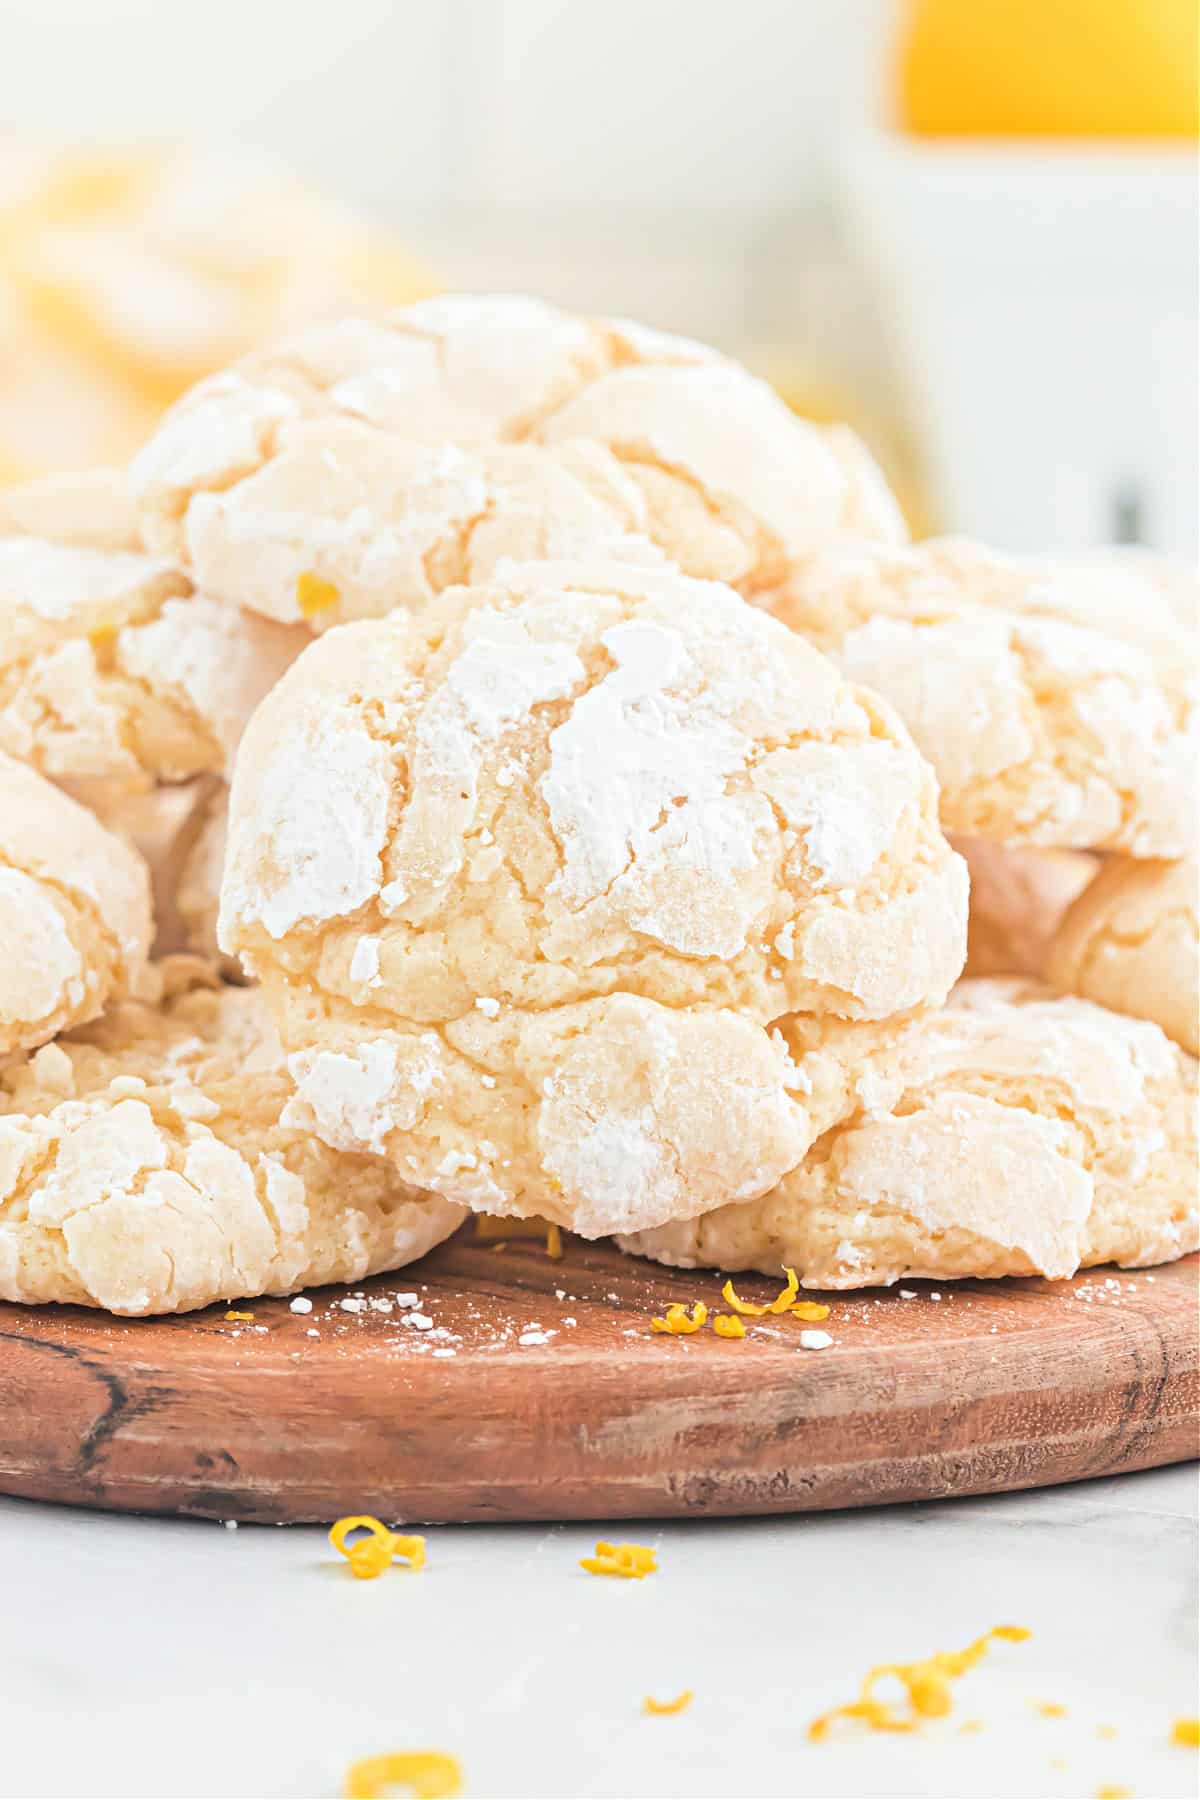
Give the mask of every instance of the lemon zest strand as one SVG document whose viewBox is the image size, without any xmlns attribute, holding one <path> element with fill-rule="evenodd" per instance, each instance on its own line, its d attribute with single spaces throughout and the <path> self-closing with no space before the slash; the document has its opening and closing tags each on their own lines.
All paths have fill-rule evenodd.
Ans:
<svg viewBox="0 0 1200 1800">
<path fill-rule="evenodd" d="M 674 1303 L 668 1306 L 665 1318 L 655 1317 L 651 1319 L 651 1330 L 676 1335 L 690 1335 L 699 1331 L 707 1319 L 707 1306 L 701 1301 L 697 1301 L 690 1311 L 684 1303 Z"/>
<path fill-rule="evenodd" d="M 726 1280 L 721 1290 L 722 1296 L 728 1305 L 735 1313 L 745 1317 L 760 1317 L 766 1315 L 769 1307 L 741 1300 L 734 1290 L 731 1278 Z"/>
<path fill-rule="evenodd" d="M 772 1314 L 781 1314 L 789 1311 L 799 1289 L 799 1282 L 795 1269 L 785 1266 L 786 1285 L 777 1297 L 769 1304 L 767 1311 Z"/>
<path fill-rule="evenodd" d="M 830 1316 L 830 1307 L 826 1304 L 810 1301 L 804 1301 L 792 1305 L 787 1309 L 791 1316 L 804 1321 L 822 1321 Z"/>
<path fill-rule="evenodd" d="M 229 1310 L 224 1316 L 225 1322 L 252 1322 L 255 1316 L 253 1312 Z"/>
<path fill-rule="evenodd" d="M 690 1705 L 694 1697 L 694 1691 L 689 1689 L 682 1692 L 672 1700 L 667 1702 L 660 1702 L 648 1696 L 643 1701 L 643 1712 L 649 1716 L 665 1716 L 681 1714 Z"/>
<path fill-rule="evenodd" d="M 1200 1747 L 1200 1717 L 1184 1717 L 1176 1720 L 1172 1726 L 1171 1740 L 1174 1745 L 1181 1747 Z"/>
<path fill-rule="evenodd" d="M 579 1566 L 589 1573 L 628 1579 L 642 1579 L 646 1574 L 657 1571 L 656 1552 L 651 1547 L 628 1543 L 615 1544 L 599 1541 L 593 1557 L 581 1559 Z"/>
<path fill-rule="evenodd" d="M 368 1515 L 348 1515 L 335 1522 L 329 1533 L 329 1540 L 333 1548 L 347 1560 L 352 1575 L 359 1579 L 373 1579 L 384 1573 L 396 1558 L 403 1558 L 413 1570 L 424 1568 L 426 1558 L 426 1541 L 423 1536 L 394 1534 L 375 1517 Z M 366 1531 L 367 1536 L 348 1542 L 351 1533 L 360 1529 Z"/>
<path fill-rule="evenodd" d="M 439 1752 L 421 1751 L 383 1754 L 356 1761 L 346 1772 L 343 1791 L 346 1800 L 380 1800 L 387 1789 L 402 1785 L 407 1787 L 415 1800 L 452 1800 L 462 1792 L 462 1769 L 457 1759 Z"/>
<path fill-rule="evenodd" d="M 917 1729 L 922 1719 L 945 1716 L 952 1708 L 950 1684 L 982 1659 L 991 1640 L 1025 1641 L 1032 1633 L 1024 1627 L 998 1626 L 958 1652 L 939 1652 L 926 1659 L 907 1665 L 880 1665 L 870 1670 L 863 1681 L 858 1700 L 832 1709 L 814 1720 L 809 1728 L 809 1739 L 816 1742 L 827 1736 L 830 1726 L 839 1718 L 862 1719 L 875 1731 L 911 1732 Z M 896 1679 L 905 1689 L 910 1709 L 907 1715 L 898 1712 L 894 1705 L 875 1699 L 875 1684 L 888 1677 Z"/>
<path fill-rule="evenodd" d="M 744 1322 L 735 1314 L 718 1314 L 713 1317 L 713 1328 L 716 1335 L 729 1339 L 740 1339 L 746 1337 L 746 1330 Z"/>
<path fill-rule="evenodd" d="M 297 608 L 304 618 L 310 618 L 336 605 L 340 599 L 340 592 L 337 586 L 310 571 L 305 571 L 297 577 L 295 595 Z"/>
</svg>

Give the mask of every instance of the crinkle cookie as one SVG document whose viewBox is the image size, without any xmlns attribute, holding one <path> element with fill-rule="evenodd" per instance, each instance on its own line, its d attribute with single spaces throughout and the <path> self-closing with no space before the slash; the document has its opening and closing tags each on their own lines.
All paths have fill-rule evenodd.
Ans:
<svg viewBox="0 0 1200 1800">
<path fill-rule="evenodd" d="M 764 1198 L 619 1239 L 624 1248 L 676 1266 L 778 1271 L 793 1266 L 808 1287 L 842 1289 L 889 1284 L 906 1277 L 1070 1276 L 1078 1267 L 1108 1262 L 1137 1267 L 1178 1257 L 1197 1246 L 1195 1061 L 1171 1045 L 1159 1028 L 1022 981 L 966 981 L 941 1011 L 924 1015 L 881 1046 L 860 1083 L 860 1109 L 820 1139 L 801 1165 Z"/>
<path fill-rule="evenodd" d="M 1064 912 L 1097 872 L 1097 859 L 1086 852 L 1007 847 L 979 838 L 952 838 L 953 845 L 967 863 L 970 883 L 966 976 L 1043 975 L 1048 948 Z"/>
<path fill-rule="evenodd" d="M 292 1087 L 254 992 L 187 987 L 155 1006 L 128 1001 L 82 1032 L 73 1033 L 0 1070 L 0 1298 L 31 1303 L 68 1302 L 133 1315 L 191 1310 L 214 1301 L 293 1291 L 306 1285 L 354 1280 L 413 1261 L 451 1234 L 465 1214 L 445 1200 L 412 1188 L 381 1158 L 334 1150 L 285 1120 Z"/>
<path fill-rule="evenodd" d="M 390 1153 L 407 1177 L 483 1211 L 545 1213 L 589 1235 L 696 1211 L 770 1187 L 836 1113 L 836 1102 L 764 1027 L 793 1009 L 873 1020 L 943 997 L 963 965 L 966 871 L 939 833 L 932 775 L 885 705 L 845 682 L 825 658 L 725 587 L 631 566 L 546 564 L 512 568 L 488 586 L 448 590 L 422 613 L 348 625 L 315 642 L 258 710 L 239 753 L 232 794 L 220 940 L 263 980 L 299 1090 L 292 1114 L 336 1145 Z"/>
<path fill-rule="evenodd" d="M 1198 941 L 1198 872 L 1195 858 L 1171 862 L 1111 858 L 1077 898 L 1059 923 L 1046 960 L 1046 976 L 1054 985 L 1132 1017 L 1151 1020 L 1193 1055 L 1200 1053 L 1200 945 Z"/>
<path fill-rule="evenodd" d="M 1195 635 L 1177 626 L 1167 605 L 1144 610 L 1145 624 L 1115 623 L 1119 608 L 1109 605 L 1103 630 L 1078 622 L 1086 612 L 1079 590 L 1047 564 L 1021 563 L 976 546 L 949 541 L 902 549 L 874 544 L 832 545 L 798 567 L 770 603 L 772 612 L 831 654 L 849 678 L 875 687 L 894 704 L 939 775 L 942 823 L 951 831 L 1013 844 L 1118 850 L 1144 857 L 1185 855 L 1197 832 L 1196 757 L 1200 744 Z M 1132 595 L 1128 612 L 1135 621 L 1139 612 Z"/>
<path fill-rule="evenodd" d="M 240 969 L 235 959 L 223 956 L 218 943 L 218 914 L 226 851 L 229 791 L 225 783 L 215 783 L 202 806 L 197 829 L 184 857 L 175 894 L 175 902 L 181 925 L 183 947 L 217 964 L 228 979 L 239 979 Z"/>
<path fill-rule="evenodd" d="M 143 861 L 83 808 L 32 770 L 0 753 L 0 1056 L 42 1043 L 64 1028 L 95 1017 L 108 1004 L 131 991 L 145 965 L 151 938 L 150 881 Z"/>
<path fill-rule="evenodd" d="M 228 372 L 202 383 L 174 407 L 132 466 L 147 543 L 188 570 L 208 592 L 288 621 L 306 614 L 318 625 L 417 605 L 440 587 L 489 575 L 499 558 L 611 553 L 614 534 L 643 533 L 689 574 L 726 580 L 748 594 L 779 584 L 791 560 L 842 534 L 900 539 L 906 535 L 895 503 L 866 451 L 844 427 L 819 427 L 798 419 L 766 383 L 706 347 L 622 321 L 579 318 L 527 298 L 454 296 L 412 305 L 378 324 L 353 319 L 252 355 Z"/>
<path fill-rule="evenodd" d="M 87 516 L 79 487 L 59 484 L 64 515 L 64 538 L 14 533 L 0 536 L 0 748 L 89 799 L 107 786 L 144 787 L 155 778 L 173 780 L 225 768 L 249 713 L 302 646 L 305 635 L 196 595 L 182 575 L 143 553 L 83 541 Z M 50 506 L 31 501 L 26 509 L 48 529 Z M 6 501 L 10 512 L 21 507 L 19 493 Z"/>
</svg>

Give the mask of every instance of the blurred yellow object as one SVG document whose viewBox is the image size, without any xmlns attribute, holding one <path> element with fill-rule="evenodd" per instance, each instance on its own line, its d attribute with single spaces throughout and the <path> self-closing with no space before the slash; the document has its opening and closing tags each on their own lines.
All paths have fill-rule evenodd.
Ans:
<svg viewBox="0 0 1200 1800">
<path fill-rule="evenodd" d="M 1200 12 L 1195 0 L 911 0 L 905 11 L 896 76 L 897 123 L 916 134 L 965 136 L 1172 139 L 1195 137 L 1200 123 L 1198 88 Z"/>
<path fill-rule="evenodd" d="M 122 461 L 144 437 L 160 411 L 186 387 L 264 339 L 350 312 L 377 313 L 435 290 L 430 276 L 389 241 L 322 202 L 284 172 L 258 159 L 171 147 L 145 150 L 83 149 L 0 136 L 0 483 L 61 468 Z"/>
</svg>

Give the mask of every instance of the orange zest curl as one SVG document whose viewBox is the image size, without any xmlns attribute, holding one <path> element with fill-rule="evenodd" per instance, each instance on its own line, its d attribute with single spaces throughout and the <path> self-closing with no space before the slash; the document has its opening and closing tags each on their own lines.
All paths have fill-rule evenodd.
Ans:
<svg viewBox="0 0 1200 1800">
<path fill-rule="evenodd" d="M 986 1653 L 990 1640 L 1023 1641 L 1032 1634 L 1024 1627 L 998 1626 L 958 1652 L 942 1652 L 908 1665 L 881 1665 L 867 1672 L 857 1700 L 830 1710 L 812 1722 L 808 1735 L 813 1742 L 827 1737 L 831 1725 L 840 1718 L 861 1720 L 873 1730 L 892 1732 L 915 1732 L 922 1719 L 946 1716 L 952 1708 L 950 1683 L 978 1663 Z M 909 1713 L 899 1712 L 893 1704 L 875 1698 L 875 1684 L 889 1677 L 898 1681 L 906 1691 Z"/>
<path fill-rule="evenodd" d="M 724 1338 L 736 1339 L 745 1338 L 746 1330 L 743 1321 L 735 1314 L 716 1314 L 713 1319 L 713 1329 L 716 1334 Z"/>
<path fill-rule="evenodd" d="M 457 1759 L 439 1752 L 419 1751 L 415 1752 L 387 1753 L 363 1759 L 351 1765 L 345 1776 L 343 1792 L 346 1800 L 378 1800 L 390 1789 L 406 1787 L 414 1800 L 453 1800 L 462 1793 L 462 1769 Z"/>
<path fill-rule="evenodd" d="M 580 1567 L 590 1573 L 629 1579 L 642 1579 L 646 1574 L 657 1571 L 656 1553 L 651 1547 L 634 1544 L 613 1544 L 598 1541 L 594 1556 L 580 1560 Z"/>
<path fill-rule="evenodd" d="M 675 1303 L 669 1306 L 665 1318 L 655 1317 L 651 1319 L 651 1329 L 656 1332 L 678 1335 L 689 1335 L 699 1331 L 707 1319 L 707 1306 L 702 1302 L 696 1302 L 690 1312 L 684 1303 Z"/>
<path fill-rule="evenodd" d="M 694 1697 L 694 1690 L 685 1690 L 672 1700 L 665 1702 L 659 1702 L 648 1696 L 643 1701 L 643 1712 L 649 1716 L 664 1716 L 681 1714 L 690 1705 Z"/>
<path fill-rule="evenodd" d="M 398 1557 L 404 1560 L 415 1570 L 424 1568 L 426 1555 L 424 1536 L 409 1536 L 393 1533 L 377 1519 L 367 1514 L 341 1517 L 329 1531 L 329 1540 L 334 1549 L 347 1560 L 352 1575 L 359 1579 L 373 1579 L 384 1573 Z M 347 1541 L 351 1533 L 362 1529 L 368 1534 L 351 1542 Z"/>
<path fill-rule="evenodd" d="M 297 607 L 303 617 L 309 618 L 336 605 L 340 598 L 340 592 L 336 585 L 307 570 L 297 577 L 295 595 Z"/>
</svg>

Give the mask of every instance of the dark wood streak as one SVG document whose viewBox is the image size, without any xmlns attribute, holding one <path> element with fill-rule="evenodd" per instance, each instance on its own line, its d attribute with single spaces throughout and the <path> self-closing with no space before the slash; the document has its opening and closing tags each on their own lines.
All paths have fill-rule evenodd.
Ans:
<svg viewBox="0 0 1200 1800">
<path fill-rule="evenodd" d="M 427 1521 L 726 1515 L 797 1511 L 1012 1489 L 1183 1460 L 1196 1454 L 1200 1384 L 1195 1258 L 1145 1274 L 1121 1274 L 1119 1292 L 1103 1291 L 1104 1270 L 1066 1283 L 1019 1281 L 943 1285 L 943 1300 L 875 1296 L 829 1296 L 834 1348 L 807 1354 L 793 1320 L 751 1323 L 745 1341 L 654 1336 L 648 1320 L 676 1298 L 722 1305 L 714 1274 L 673 1272 L 568 1238 L 561 1262 L 516 1239 L 500 1254 L 464 1233 L 416 1267 L 365 1285 L 368 1295 L 418 1289 L 425 1310 L 459 1337 L 454 1359 L 435 1359 L 398 1315 L 329 1311 L 345 1289 L 317 1292 L 312 1315 L 291 1315 L 286 1300 L 243 1303 L 268 1330 L 234 1332 L 220 1306 L 188 1317 L 128 1322 L 74 1307 L 31 1309 L 0 1305 L 0 1492 L 94 1506 L 273 1522 L 329 1518 L 350 1510 Z M 558 1333 L 547 1346 L 518 1347 L 517 1334 L 533 1321 Z M 748 1276 L 737 1283 L 748 1299 L 770 1298 L 778 1284 Z M 1087 1305 L 1074 1291 L 1085 1284 L 1106 1297 Z"/>
</svg>

